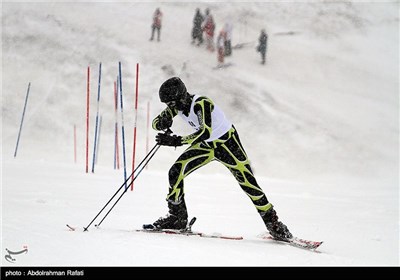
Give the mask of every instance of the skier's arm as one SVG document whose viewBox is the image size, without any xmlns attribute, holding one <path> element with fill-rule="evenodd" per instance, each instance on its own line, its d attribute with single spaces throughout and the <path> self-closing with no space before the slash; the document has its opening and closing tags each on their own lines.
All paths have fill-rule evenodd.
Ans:
<svg viewBox="0 0 400 280">
<path fill-rule="evenodd" d="M 207 97 L 202 97 L 197 100 L 194 106 L 194 110 L 198 118 L 200 126 L 199 130 L 192 134 L 186 136 L 182 136 L 182 144 L 194 144 L 200 142 L 209 138 L 211 134 L 212 130 L 212 120 L 211 115 L 214 106 L 210 99 L 206 98 Z"/>
<path fill-rule="evenodd" d="M 161 131 L 171 127 L 173 122 L 173 118 L 177 115 L 177 111 L 168 107 L 162 111 L 153 121 L 152 123 L 152 127 L 154 130 Z"/>
</svg>

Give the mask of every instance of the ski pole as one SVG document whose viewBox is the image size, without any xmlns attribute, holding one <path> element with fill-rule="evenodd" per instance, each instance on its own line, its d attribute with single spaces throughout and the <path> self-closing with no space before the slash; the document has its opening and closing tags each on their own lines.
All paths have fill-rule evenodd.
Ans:
<svg viewBox="0 0 400 280">
<path fill-rule="evenodd" d="M 159 144 L 156 144 L 145 157 L 139 164 L 135 170 L 132 173 L 123 183 L 109 200 L 99 212 L 88 225 L 89 226 L 84 227 L 84 231 L 87 231 L 90 226 L 93 222 L 107 206 L 117 194 L 125 185 L 134 174 L 141 166 L 147 159 L 150 155 L 151 156 L 150 159 L 154 156 L 155 152 L 153 154 L 153 151 L 157 148 L 156 152 L 160 146 Z M 146 166 L 148 162 L 147 160 L 146 164 Z"/>
<path fill-rule="evenodd" d="M 20 138 L 22 127 L 24 119 L 25 113 L 26 108 L 29 94 L 30 90 L 30 87 L 31 83 L 29 82 L 26 96 L 25 101 L 22 117 L 21 121 L 18 135 L 17 139 L 16 146 L 14 154 L 14 158 L 15 158 L 17 154 L 18 146 Z"/>
<path fill-rule="evenodd" d="M 158 145 L 158 146 L 154 152 L 151 156 L 139 171 L 139 173 L 135 176 L 134 177 L 127 187 L 126 187 L 124 191 L 119 197 L 116 201 L 103 218 L 97 225 L 95 225 L 96 227 L 100 226 L 100 225 L 108 215 L 111 211 L 116 205 L 122 197 L 127 191 L 132 184 L 139 175 L 144 168 L 145 168 L 148 163 L 152 158 L 161 146 L 162 145 Z M 129 178 L 128 179 L 129 181 Z"/>
</svg>

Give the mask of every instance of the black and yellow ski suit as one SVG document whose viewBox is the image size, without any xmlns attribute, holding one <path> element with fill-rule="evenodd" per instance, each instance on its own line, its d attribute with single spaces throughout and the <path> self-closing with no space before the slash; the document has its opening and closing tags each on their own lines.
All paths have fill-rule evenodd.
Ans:
<svg viewBox="0 0 400 280">
<path fill-rule="evenodd" d="M 226 119 L 224 114 L 220 108 L 214 104 L 212 100 L 204 96 L 192 95 L 192 99 L 189 112 L 184 113 L 171 106 L 162 111 L 153 121 L 152 126 L 155 130 L 159 130 L 161 120 L 166 118 L 172 120 L 175 116 L 179 115 L 190 125 L 196 130 L 193 134 L 181 137 L 181 144 L 188 144 L 190 145 L 178 158 L 169 171 L 169 192 L 167 196 L 167 200 L 174 204 L 179 203 L 183 196 L 184 192 L 184 180 L 190 173 L 212 161 L 216 160 L 228 168 L 236 179 L 243 190 L 249 197 L 260 214 L 264 213 L 272 207 L 263 191 L 258 184 L 252 171 L 249 160 L 243 147 L 240 141 L 239 136 L 234 126 Z"/>
</svg>

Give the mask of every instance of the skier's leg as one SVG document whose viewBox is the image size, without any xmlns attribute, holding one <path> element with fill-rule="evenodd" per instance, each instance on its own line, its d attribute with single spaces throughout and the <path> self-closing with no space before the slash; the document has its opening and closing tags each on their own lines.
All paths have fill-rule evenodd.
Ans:
<svg viewBox="0 0 400 280">
<path fill-rule="evenodd" d="M 150 41 L 153 40 L 154 37 L 155 27 L 156 26 L 152 25 L 152 29 Z"/>
<path fill-rule="evenodd" d="M 251 200 L 259 213 L 271 235 L 276 238 L 284 240 L 293 237 L 286 226 L 282 222 L 278 221 L 278 217 L 271 203 L 269 203 L 265 194 L 257 182 L 251 168 L 249 160 L 240 141 L 239 136 L 233 127 L 229 133 L 228 140 L 222 143 L 216 145 L 215 154 L 215 158 L 229 169 L 236 179 L 243 190 Z"/>
<path fill-rule="evenodd" d="M 201 30 L 198 37 L 199 38 L 199 42 L 198 45 L 201 45 L 202 44 L 204 40 L 203 39 L 203 34 Z"/>
<path fill-rule="evenodd" d="M 214 150 L 207 146 L 202 143 L 197 143 L 184 151 L 182 155 L 178 158 L 169 171 L 169 185 L 170 183 L 169 193 L 167 196 L 167 200 L 173 203 L 179 203 L 184 194 L 184 178 L 197 169 L 205 165 L 214 159 Z"/>
<path fill-rule="evenodd" d="M 192 42 L 190 43 L 194 44 L 197 37 L 197 31 L 195 27 L 193 27 L 192 32 L 191 36 L 192 34 Z"/>
<path fill-rule="evenodd" d="M 229 132 L 230 134 L 229 139 L 220 145 L 219 144 L 215 150 L 215 155 L 216 159 L 228 168 L 234 176 L 243 190 L 249 197 L 252 201 L 258 212 L 266 212 L 271 206 L 265 194 L 257 182 L 253 174 L 248 158 L 237 134 L 236 130 L 233 128 Z"/>
<path fill-rule="evenodd" d="M 162 217 L 160 218 L 152 224 L 147 224 L 143 225 L 143 228 L 148 229 L 183 229 L 187 227 L 188 217 L 187 210 L 184 198 L 184 184 L 183 179 L 195 170 L 208 163 L 214 159 L 213 149 L 207 146 L 202 143 L 198 143 L 186 149 L 182 155 L 176 161 L 169 171 L 169 182 L 170 184 L 169 193 L 167 197 L 169 212 L 166 217 Z"/>
</svg>

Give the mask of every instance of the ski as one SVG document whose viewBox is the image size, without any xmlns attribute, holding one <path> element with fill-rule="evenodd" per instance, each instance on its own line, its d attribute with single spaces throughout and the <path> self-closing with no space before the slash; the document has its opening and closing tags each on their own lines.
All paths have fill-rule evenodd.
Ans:
<svg viewBox="0 0 400 280">
<path fill-rule="evenodd" d="M 299 248 L 311 250 L 315 250 L 324 242 L 322 241 L 315 241 L 307 240 L 296 237 L 286 240 L 277 239 L 271 236 L 258 236 L 261 238 L 265 240 L 272 240 L 278 242 L 279 242 L 293 246 Z"/>
<path fill-rule="evenodd" d="M 193 217 L 185 229 L 180 230 L 166 229 L 141 229 L 135 230 L 136 232 L 157 233 L 172 234 L 190 236 L 197 236 L 207 238 L 215 238 L 231 240 L 241 240 L 244 238 L 241 236 L 230 236 L 217 233 L 209 234 L 204 233 L 202 232 L 192 231 L 191 227 L 194 223 L 196 221 L 196 217 Z"/>
<path fill-rule="evenodd" d="M 173 234 L 191 236 L 197 236 L 205 238 L 214 238 L 230 240 L 241 240 L 244 238 L 241 236 L 231 236 L 225 235 L 218 233 L 209 234 L 201 232 L 193 231 L 191 230 L 191 226 L 193 225 L 196 220 L 196 217 L 193 217 L 188 225 L 185 229 L 181 230 L 165 229 L 161 230 L 153 229 L 138 229 L 134 231 L 138 232 L 155 233 Z M 74 227 L 68 224 L 66 224 L 67 227 L 69 231 L 76 231 L 78 227 Z"/>
</svg>

